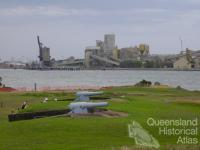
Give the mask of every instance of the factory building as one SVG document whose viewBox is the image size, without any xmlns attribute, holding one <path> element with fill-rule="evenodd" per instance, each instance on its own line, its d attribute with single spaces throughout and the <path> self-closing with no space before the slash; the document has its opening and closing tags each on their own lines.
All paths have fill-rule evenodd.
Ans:
<svg viewBox="0 0 200 150">
<path fill-rule="evenodd" d="M 195 57 L 193 58 L 194 64 L 194 68 L 199 69 L 200 69 L 200 57 Z"/>
<path fill-rule="evenodd" d="M 175 57 L 174 61 L 174 65 L 173 65 L 175 69 L 189 69 L 193 68 L 198 69 L 200 68 L 200 50 L 195 51 L 191 50 L 190 51 L 187 47 L 186 50 L 187 51 L 182 51 L 180 54 Z"/>
<path fill-rule="evenodd" d="M 121 61 L 130 60 L 140 60 L 140 52 L 138 48 L 136 47 L 130 47 L 126 48 L 121 48 L 120 50 L 119 57 Z"/>
<path fill-rule="evenodd" d="M 111 67 L 119 67 L 121 62 L 129 60 L 139 60 L 149 56 L 149 45 L 145 44 L 141 44 L 137 47 L 138 46 L 118 49 L 118 48 L 115 44 L 115 35 L 113 34 L 105 34 L 104 37 L 104 41 L 98 40 L 96 42 L 96 46 L 92 46 L 86 47 L 85 52 L 85 64 L 86 68 L 92 68 Z"/>
<path fill-rule="evenodd" d="M 103 52 L 104 46 L 104 42 L 100 40 L 96 40 L 96 47 L 99 47 Z"/>
<path fill-rule="evenodd" d="M 192 54 L 192 59 L 194 64 L 194 68 L 199 69 L 200 69 L 200 50 L 196 50 L 198 51 L 193 51 Z"/>
<path fill-rule="evenodd" d="M 119 66 L 120 63 L 119 63 L 117 59 L 118 59 L 118 51 L 115 45 L 115 35 L 113 34 L 105 34 L 104 37 L 104 41 L 98 40 L 96 40 L 96 46 L 90 46 L 86 47 L 85 52 L 85 64 L 86 68 L 105 67 L 114 67 Z"/>
<path fill-rule="evenodd" d="M 101 48 L 97 46 L 88 46 L 87 48 L 86 46 L 85 53 L 85 64 L 86 68 L 90 68 L 89 67 L 97 65 L 96 63 L 98 63 L 96 61 L 92 61 L 92 58 L 90 58 L 94 55 L 101 55 Z"/>
<path fill-rule="evenodd" d="M 57 60 L 54 62 L 52 66 L 56 68 L 63 68 L 61 69 L 68 68 L 72 68 L 70 67 L 79 68 L 83 68 L 84 64 L 84 60 L 82 59 L 76 59 L 76 58 L 72 56 L 66 59 L 61 60 Z"/>
<path fill-rule="evenodd" d="M 39 56 L 40 66 L 41 68 L 48 67 L 52 66 L 51 65 L 51 59 L 50 52 L 50 48 L 47 47 L 43 45 L 40 41 L 39 36 L 37 36 L 38 43 L 39 49 L 39 54 L 38 58 Z"/>
<path fill-rule="evenodd" d="M 177 69 L 191 69 L 192 67 L 192 63 L 188 60 L 186 56 L 185 55 L 180 57 L 174 62 L 174 68 Z"/>
</svg>

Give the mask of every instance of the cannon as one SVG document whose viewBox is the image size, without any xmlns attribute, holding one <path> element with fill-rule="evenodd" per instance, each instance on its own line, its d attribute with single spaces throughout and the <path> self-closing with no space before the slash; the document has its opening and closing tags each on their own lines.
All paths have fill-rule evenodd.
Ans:
<svg viewBox="0 0 200 150">
<path fill-rule="evenodd" d="M 72 111 L 69 113 L 74 114 L 85 114 L 89 113 L 88 110 L 89 109 L 97 107 L 103 107 L 108 105 L 108 103 L 106 102 L 73 102 L 69 104 L 69 109 Z"/>
<path fill-rule="evenodd" d="M 102 91 L 96 92 L 82 91 L 81 91 L 76 93 L 76 97 L 75 101 L 88 101 L 91 99 L 89 97 L 91 96 L 100 95 L 104 93 Z"/>
</svg>

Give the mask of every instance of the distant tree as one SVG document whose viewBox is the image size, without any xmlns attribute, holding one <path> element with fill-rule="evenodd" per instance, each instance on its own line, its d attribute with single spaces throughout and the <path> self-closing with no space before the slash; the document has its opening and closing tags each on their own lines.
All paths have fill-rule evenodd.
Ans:
<svg viewBox="0 0 200 150">
<path fill-rule="evenodd" d="M 164 68 L 164 61 L 160 58 L 159 57 L 155 57 L 154 64 L 154 68 Z"/>
<path fill-rule="evenodd" d="M 153 58 L 155 59 L 145 61 L 144 66 L 144 68 L 164 68 L 165 66 L 165 62 L 161 59 L 158 57 Z"/>
<path fill-rule="evenodd" d="M 142 66 L 142 62 L 141 61 L 127 60 L 126 61 L 122 61 L 120 64 L 120 67 L 125 68 L 141 68 Z"/>
<path fill-rule="evenodd" d="M 173 61 L 169 60 L 165 59 L 167 60 L 164 60 L 164 66 L 168 68 L 173 68 Z"/>
<path fill-rule="evenodd" d="M 146 62 L 145 60 L 144 67 L 145 68 L 155 68 L 154 63 L 155 62 L 151 61 L 147 60 Z"/>
<path fill-rule="evenodd" d="M 2 87 L 3 86 L 2 81 L 2 77 L 0 77 L 0 87 Z"/>
</svg>

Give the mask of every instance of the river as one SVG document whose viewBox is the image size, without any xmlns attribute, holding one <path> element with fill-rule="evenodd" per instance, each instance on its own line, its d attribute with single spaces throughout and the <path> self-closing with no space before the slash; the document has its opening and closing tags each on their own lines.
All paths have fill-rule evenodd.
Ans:
<svg viewBox="0 0 200 150">
<path fill-rule="evenodd" d="M 12 69 L 0 69 L 0 75 L 3 79 L 3 83 L 7 86 L 18 88 L 24 87 L 29 88 L 33 88 L 36 82 L 38 87 L 53 87 L 76 86 L 100 86 L 98 87 L 107 86 L 133 85 L 143 79 L 148 80 L 155 82 L 157 81 L 163 84 L 166 84 L 175 87 L 179 85 L 184 88 L 191 90 L 200 90 L 200 71 L 161 71 L 139 70 L 91 70 L 69 71 L 55 71 L 57 70 L 49 71 L 28 70 Z"/>
</svg>

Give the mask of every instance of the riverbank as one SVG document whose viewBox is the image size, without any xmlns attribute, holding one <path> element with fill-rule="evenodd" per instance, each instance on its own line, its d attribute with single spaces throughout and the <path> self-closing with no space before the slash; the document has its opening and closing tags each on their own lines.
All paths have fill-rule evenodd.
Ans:
<svg viewBox="0 0 200 150">
<path fill-rule="evenodd" d="M 157 71 L 200 71 L 200 68 L 193 68 L 189 69 L 185 68 L 85 68 L 71 67 L 68 67 L 64 68 L 31 68 L 26 70 L 42 70 L 40 71 L 49 70 L 59 70 L 74 71 L 89 70 L 142 70 Z"/>
<path fill-rule="evenodd" d="M 105 118 L 107 117 L 84 117 L 72 118 L 64 116 L 42 118 L 24 121 L 8 122 L 8 114 L 18 112 L 18 109 L 24 101 L 28 101 L 28 107 L 22 112 L 33 112 L 45 110 L 53 110 L 66 109 L 68 105 L 75 97 L 75 93 L 71 91 L 30 92 L 22 92 L 0 93 L 0 102 L 1 106 L 0 113 L 0 149 L 13 149 L 17 150 L 23 149 L 69 149 L 96 150 L 100 149 L 109 150 L 113 149 L 118 150 L 122 150 L 125 146 L 127 150 L 138 149 L 138 147 L 135 143 L 134 139 L 128 137 L 128 125 L 134 120 L 141 124 L 140 125 L 158 140 L 163 150 L 171 148 L 177 149 L 190 150 L 199 149 L 200 145 L 196 144 L 189 144 L 189 148 L 187 144 L 181 143 L 177 144 L 178 135 L 167 135 L 159 134 L 158 128 L 150 126 L 147 123 L 148 118 L 152 118 L 155 120 L 165 119 L 163 120 L 183 119 L 188 120 L 196 118 L 200 120 L 199 116 L 200 112 L 199 106 L 200 98 L 200 92 L 190 91 L 182 89 L 153 87 L 142 87 L 124 86 L 122 87 L 112 87 L 101 89 L 104 93 L 102 96 L 110 97 L 108 101 L 109 105 L 106 109 L 125 113 L 129 115 L 125 117 Z M 46 96 L 50 101 L 46 103 L 40 103 Z M 199 132 L 198 134 L 187 138 L 200 138 Z M 58 102 L 54 101 L 54 97 L 58 99 Z M 144 147 L 139 147 L 141 149 L 148 149 Z M 200 128 L 199 122 L 197 128 Z"/>
<path fill-rule="evenodd" d="M 89 70 L 103 70 L 101 71 L 108 70 L 139 70 L 160 71 L 200 71 L 200 68 L 189 68 L 191 69 L 183 68 L 90 68 L 74 67 L 60 67 L 62 68 L 54 67 L 56 68 L 52 67 L 48 67 L 50 68 L 0 68 L 1 69 L 11 69 L 15 70 L 17 69 L 32 70 L 47 71 L 54 70 L 58 70 L 73 71 Z"/>
<path fill-rule="evenodd" d="M 132 85 L 128 85 L 124 86 L 107 86 L 103 87 L 99 86 L 71 86 L 55 87 L 42 87 L 34 89 L 34 88 L 21 87 L 17 88 L 13 89 L 15 88 L 6 87 L 8 88 L 0 88 L 0 92 L 50 92 L 61 91 L 59 92 L 66 91 L 71 91 L 71 92 L 79 90 L 105 90 L 119 87 L 124 88 L 122 87 L 134 86 Z M 154 85 L 150 87 L 153 88 L 173 88 L 167 85 Z"/>
<path fill-rule="evenodd" d="M 0 86 L 0 92 L 14 92 L 15 91 L 16 93 L 17 90 L 13 88 L 9 87 L 3 87 L 1 88 Z"/>
</svg>

